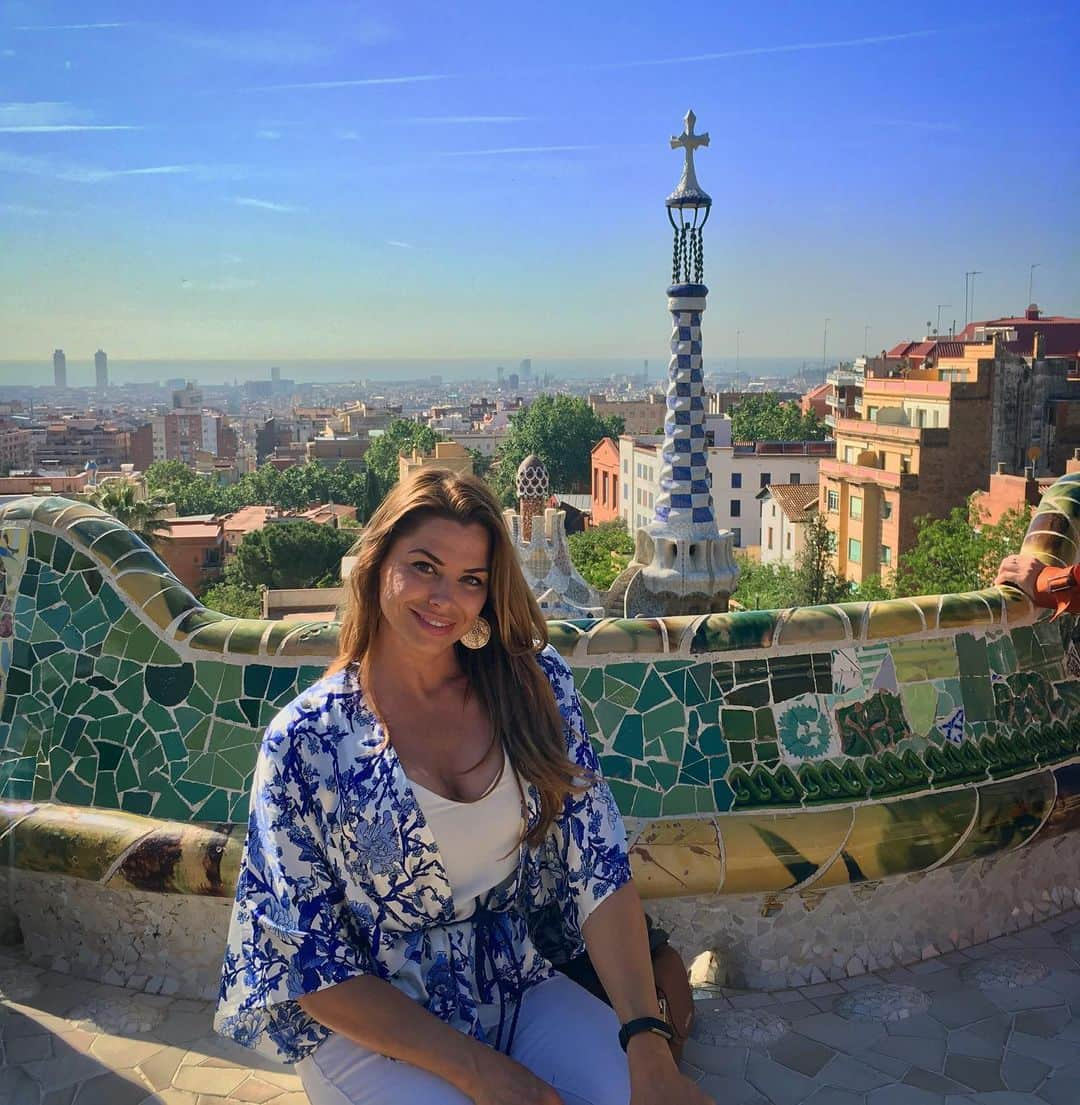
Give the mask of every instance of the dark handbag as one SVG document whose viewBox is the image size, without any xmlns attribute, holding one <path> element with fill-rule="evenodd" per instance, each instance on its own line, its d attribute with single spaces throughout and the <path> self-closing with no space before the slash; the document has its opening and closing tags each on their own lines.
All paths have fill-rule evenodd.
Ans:
<svg viewBox="0 0 1080 1105">
<path fill-rule="evenodd" d="M 658 1001 L 662 1016 L 672 1030 L 673 1035 L 669 1045 L 676 1060 L 680 1058 L 683 1047 L 692 1027 L 694 1016 L 693 1000 L 686 967 L 678 953 L 671 947 L 667 933 L 654 924 L 646 913 L 649 941 Z M 555 963 L 557 969 L 607 1004 L 611 1004 L 586 952 L 561 964 Z"/>
</svg>

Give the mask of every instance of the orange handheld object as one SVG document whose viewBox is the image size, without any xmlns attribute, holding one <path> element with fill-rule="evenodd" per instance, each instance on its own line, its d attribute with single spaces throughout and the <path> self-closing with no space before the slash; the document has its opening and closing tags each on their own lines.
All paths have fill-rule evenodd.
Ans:
<svg viewBox="0 0 1080 1105">
<path fill-rule="evenodd" d="M 1042 570 L 1037 578 L 1033 600 L 1036 605 L 1055 609 L 1053 620 L 1065 613 L 1080 613 L 1080 564 L 1069 567 L 1047 567 Z"/>
</svg>

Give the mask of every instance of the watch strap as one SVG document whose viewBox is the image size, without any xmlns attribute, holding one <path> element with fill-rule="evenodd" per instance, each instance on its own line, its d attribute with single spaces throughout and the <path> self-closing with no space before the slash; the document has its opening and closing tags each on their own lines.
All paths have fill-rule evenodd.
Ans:
<svg viewBox="0 0 1080 1105">
<path fill-rule="evenodd" d="M 643 1032 L 651 1032 L 663 1036 L 665 1040 L 670 1041 L 673 1036 L 672 1028 L 664 1021 L 655 1017 L 640 1017 L 632 1020 L 622 1025 L 618 1036 L 620 1045 L 625 1053 L 629 1041 L 633 1036 Z"/>
</svg>

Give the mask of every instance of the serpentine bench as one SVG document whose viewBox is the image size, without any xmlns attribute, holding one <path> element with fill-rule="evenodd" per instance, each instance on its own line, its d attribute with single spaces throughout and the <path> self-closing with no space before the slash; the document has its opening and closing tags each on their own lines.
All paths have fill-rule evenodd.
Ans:
<svg viewBox="0 0 1080 1105">
<path fill-rule="evenodd" d="M 1080 660 L 1073 617 L 1053 621 L 1011 588 L 962 594 L 677 618 L 549 623 L 551 640 L 572 667 L 601 763 L 627 821 L 636 885 L 685 955 L 718 948 L 732 984 L 773 988 L 842 977 L 984 941 L 1080 902 Z M 317 678 L 336 650 L 337 625 L 233 619 L 202 607 L 138 538 L 113 518 L 82 502 L 30 497 L 0 507 L 0 894 L 9 932 L 18 924 L 30 958 L 44 966 L 156 991 L 207 997 L 214 992 L 246 819 L 249 781 L 261 730 L 283 704 Z M 1076 561 L 1080 479 L 1065 476 L 1047 492 L 1023 547 L 1049 564 Z"/>
</svg>

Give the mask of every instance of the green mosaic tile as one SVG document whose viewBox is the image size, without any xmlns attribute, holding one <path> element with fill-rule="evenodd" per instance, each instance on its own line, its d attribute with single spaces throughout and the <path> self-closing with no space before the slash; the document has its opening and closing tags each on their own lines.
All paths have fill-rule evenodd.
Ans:
<svg viewBox="0 0 1080 1105">
<path fill-rule="evenodd" d="M 679 783 L 693 785 L 708 785 L 710 779 L 708 761 L 697 751 L 691 746 L 687 746 L 684 750 L 683 762 L 678 777 Z"/>
<path fill-rule="evenodd" d="M 663 792 L 675 785 L 679 771 L 678 765 L 670 762 L 659 760 L 652 760 L 649 765 L 656 780 L 657 785 Z"/>
<path fill-rule="evenodd" d="M 655 776 L 650 766 L 645 763 L 634 764 L 633 773 L 633 777 L 634 781 L 644 786 L 655 789 L 658 784 Z"/>
<path fill-rule="evenodd" d="M 175 706 L 187 699 L 192 690 L 194 682 L 194 671 L 191 664 L 184 664 L 176 667 L 168 667 L 148 666 L 145 673 L 146 689 L 151 699 L 165 706 Z"/>
<path fill-rule="evenodd" d="M 753 741 L 735 741 L 729 740 L 728 745 L 732 762 L 738 764 L 754 763 L 754 746 Z"/>
<path fill-rule="evenodd" d="M 988 642 L 988 661 L 991 669 L 995 674 L 1008 675 L 1017 670 L 1017 659 L 1011 636 L 1003 635 L 996 639 Z"/>
<path fill-rule="evenodd" d="M 755 732 L 757 740 L 777 740 L 777 729 L 774 717 L 771 709 L 766 708 L 755 710 Z"/>
<path fill-rule="evenodd" d="M 767 705 L 770 700 L 770 685 L 767 681 L 757 683 L 737 686 L 725 695 L 725 702 L 734 706 L 759 707 Z"/>
<path fill-rule="evenodd" d="M 933 683 L 916 683 L 901 686 L 901 694 L 905 713 L 912 731 L 916 734 L 924 736 L 931 731 L 937 713 L 938 699 L 938 690 Z"/>
<path fill-rule="evenodd" d="M 722 728 L 718 725 L 711 725 L 703 728 L 699 736 L 698 745 L 702 753 L 708 756 L 723 754 L 727 752 L 727 743 L 724 737 Z"/>
<path fill-rule="evenodd" d="M 153 806 L 153 795 L 148 792 L 135 789 L 128 789 L 121 792 L 121 809 L 128 812 L 145 816 L 150 814 Z"/>
<path fill-rule="evenodd" d="M 971 678 L 961 677 L 962 695 L 967 722 L 983 722 L 996 719 L 995 702 L 989 678 Z"/>
<path fill-rule="evenodd" d="M 662 816 L 668 817 L 697 813 L 697 788 L 687 785 L 676 785 L 667 789 L 662 797 L 661 806 Z"/>
<path fill-rule="evenodd" d="M 639 787 L 635 795 L 631 812 L 633 816 L 649 818 L 661 816 L 662 797 L 658 791 L 647 789 L 643 787 Z"/>
<path fill-rule="evenodd" d="M 595 704 L 594 713 L 600 730 L 606 734 L 614 733 L 620 725 L 626 709 L 605 698 L 600 700 Z"/>
<path fill-rule="evenodd" d="M 638 690 L 608 676 L 605 679 L 605 699 L 626 709 L 632 708 L 638 697 Z"/>
<path fill-rule="evenodd" d="M 613 742 L 613 747 L 616 752 L 634 759 L 642 759 L 644 755 L 644 745 L 642 719 L 640 715 L 630 714 L 624 717 L 620 723 Z"/>
<path fill-rule="evenodd" d="M 666 759 L 673 764 L 680 763 L 682 758 L 684 745 L 684 736 L 682 732 L 676 729 L 661 734 L 660 739 Z"/>
<path fill-rule="evenodd" d="M 904 716 L 900 696 L 884 691 L 879 691 L 863 702 L 851 706 L 838 708 L 836 712 L 842 752 L 848 756 L 871 755 L 891 747 L 911 734 Z"/>
<path fill-rule="evenodd" d="M 692 706 L 705 703 L 712 697 L 714 685 L 710 664 L 697 664 L 688 670 L 683 701 L 688 705 Z"/>
<path fill-rule="evenodd" d="M 985 640 L 966 633 L 958 633 L 955 640 L 960 677 L 978 677 L 987 678 L 989 674 L 989 658 Z"/>
<path fill-rule="evenodd" d="M 821 700 L 815 696 L 806 696 L 777 708 L 777 734 L 779 742 L 789 757 L 800 760 L 821 758 L 829 753 L 834 739 L 828 715 Z"/>
<path fill-rule="evenodd" d="M 752 710 L 726 707 L 720 710 L 721 718 L 721 727 L 729 743 L 735 741 L 752 741 L 755 736 L 754 714 Z"/>
<path fill-rule="evenodd" d="M 685 692 L 687 676 L 685 669 L 681 669 L 662 676 L 663 680 L 669 689 L 672 696 L 680 701 L 685 701 Z"/>
<path fill-rule="evenodd" d="M 617 779 L 628 780 L 633 778 L 632 763 L 625 755 L 602 755 L 598 757 L 603 775 L 609 781 Z"/>
<path fill-rule="evenodd" d="M 635 784 L 618 779 L 611 779 L 608 784 L 619 810 L 625 815 L 629 815 L 632 809 L 635 795 L 638 788 Z"/>
<path fill-rule="evenodd" d="M 672 695 L 671 690 L 655 672 L 648 672 L 639 694 L 634 704 L 634 708 L 641 713 L 645 713 L 654 707 L 671 699 Z"/>
<path fill-rule="evenodd" d="M 940 678 L 955 677 L 959 675 L 959 662 L 952 637 L 894 641 L 890 646 L 897 679 L 901 684 Z"/>
<path fill-rule="evenodd" d="M 644 715 L 644 731 L 646 736 L 650 738 L 657 737 L 663 733 L 673 729 L 685 730 L 687 723 L 685 707 L 679 702 L 669 702 L 653 709 Z"/>
</svg>

